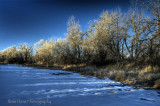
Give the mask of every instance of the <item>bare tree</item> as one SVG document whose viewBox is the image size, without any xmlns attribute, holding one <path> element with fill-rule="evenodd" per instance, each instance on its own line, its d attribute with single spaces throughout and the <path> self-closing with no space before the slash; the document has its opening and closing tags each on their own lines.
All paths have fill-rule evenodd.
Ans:
<svg viewBox="0 0 160 106">
<path fill-rule="evenodd" d="M 73 59 L 72 57 L 73 63 L 77 63 L 81 61 L 80 59 L 81 57 L 82 48 L 81 48 L 83 37 L 82 31 L 81 31 L 79 23 L 75 21 L 75 17 L 73 16 L 72 15 L 68 22 L 68 29 L 66 37 L 67 42 L 68 40 L 69 45 L 72 55 Z"/>
<path fill-rule="evenodd" d="M 26 45 L 28 44 L 21 44 L 19 47 L 20 59 L 22 63 L 27 63 L 32 62 L 33 51 L 33 47 L 31 46 Z"/>
<path fill-rule="evenodd" d="M 53 62 L 53 54 L 55 45 L 54 47 L 54 41 L 52 40 L 46 41 L 48 40 L 44 41 L 43 39 L 38 42 L 34 44 L 34 46 L 36 50 L 35 58 L 37 62 L 42 62 L 42 64 L 46 64 L 48 68 L 49 63 Z"/>
</svg>

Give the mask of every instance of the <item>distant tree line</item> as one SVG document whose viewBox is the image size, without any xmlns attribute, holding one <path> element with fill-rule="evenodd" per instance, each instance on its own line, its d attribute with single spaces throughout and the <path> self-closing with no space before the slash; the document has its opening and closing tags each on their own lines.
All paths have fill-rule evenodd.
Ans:
<svg viewBox="0 0 160 106">
<path fill-rule="evenodd" d="M 102 13 L 100 17 L 96 20 L 90 22 L 89 28 L 84 32 L 82 32 L 80 24 L 76 21 L 74 16 L 71 16 L 68 22 L 68 29 L 65 39 L 52 40 L 43 40 L 43 39 L 36 43 L 32 46 L 28 46 L 27 44 L 23 44 L 18 47 L 13 46 L 4 50 L 0 52 L 0 62 L 11 63 L 19 63 L 21 64 L 26 63 L 47 64 L 45 65 L 58 64 L 78 64 L 82 63 L 93 64 L 108 64 L 111 62 L 120 62 L 126 60 L 135 61 L 136 63 L 140 62 L 155 65 L 160 65 L 160 7 L 159 0 L 147 0 L 143 2 L 139 1 L 135 3 L 139 6 L 138 7 L 130 9 L 127 13 L 123 13 L 118 9 L 112 12 L 106 11 Z"/>
</svg>

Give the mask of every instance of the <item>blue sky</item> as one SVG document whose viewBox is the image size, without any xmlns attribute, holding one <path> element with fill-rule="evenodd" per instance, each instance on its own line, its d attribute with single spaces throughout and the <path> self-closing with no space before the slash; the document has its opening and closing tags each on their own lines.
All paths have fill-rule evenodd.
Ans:
<svg viewBox="0 0 160 106">
<path fill-rule="evenodd" d="M 122 12 L 127 12 L 131 4 L 130 0 L 0 0 L 0 50 L 2 50 L 6 48 L 14 45 L 17 46 L 20 44 L 25 43 L 32 45 L 41 39 L 60 38 L 65 38 L 64 34 L 67 32 L 67 22 L 70 16 L 74 15 L 79 22 L 83 31 L 88 28 L 88 24 L 90 20 L 93 20 L 98 18 L 103 11 L 108 10 L 113 10 L 119 7 L 119 9 L 120 7 Z"/>
</svg>

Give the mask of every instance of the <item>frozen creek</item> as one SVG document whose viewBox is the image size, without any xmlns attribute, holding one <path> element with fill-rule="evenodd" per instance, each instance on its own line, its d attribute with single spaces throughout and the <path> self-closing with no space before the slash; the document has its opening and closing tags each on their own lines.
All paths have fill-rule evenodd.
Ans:
<svg viewBox="0 0 160 106">
<path fill-rule="evenodd" d="M 154 90 L 135 89 L 131 86 L 121 86 L 121 83 L 113 81 L 107 78 L 102 80 L 94 77 L 89 78 L 85 76 L 75 73 L 68 71 L 57 70 L 41 69 L 30 67 L 26 67 L 19 65 L 0 65 L 0 106 L 29 106 L 27 105 L 33 106 L 40 105 L 45 106 L 43 105 L 58 106 L 113 106 L 160 106 L 160 91 Z"/>
</svg>

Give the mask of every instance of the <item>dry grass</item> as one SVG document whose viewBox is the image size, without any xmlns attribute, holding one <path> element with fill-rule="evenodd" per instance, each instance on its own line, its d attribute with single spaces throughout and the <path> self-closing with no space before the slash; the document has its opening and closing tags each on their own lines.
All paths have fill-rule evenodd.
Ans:
<svg viewBox="0 0 160 106">
<path fill-rule="evenodd" d="M 73 64 L 69 65 L 63 65 L 63 69 L 72 68 L 78 67 L 82 67 L 86 65 L 87 64 Z"/>
<path fill-rule="evenodd" d="M 126 78 L 126 72 L 122 70 L 118 70 L 115 74 L 115 80 L 118 81 L 124 81 Z"/>
<path fill-rule="evenodd" d="M 129 84 L 140 84 L 144 86 L 148 86 L 153 87 L 157 79 L 160 79 L 160 74 L 159 67 L 157 66 L 151 67 L 150 65 L 142 66 L 138 66 L 133 63 L 128 63 L 130 64 L 126 64 L 123 68 L 119 69 L 118 69 L 116 65 L 111 65 L 102 67 L 90 66 L 86 66 L 84 65 L 77 67 L 77 65 L 73 65 L 65 67 L 66 68 L 70 69 L 70 70 L 78 72 L 85 75 L 96 76 L 94 77 L 104 78 L 106 77 L 116 81 L 118 81 Z"/>
<path fill-rule="evenodd" d="M 124 68 L 130 68 L 134 66 L 136 64 L 133 62 L 131 63 L 129 63 L 124 66 Z"/>
<path fill-rule="evenodd" d="M 157 66 L 153 66 L 153 67 L 150 65 L 149 65 L 145 67 L 140 71 L 143 72 L 155 72 L 159 71 L 159 67 Z"/>
<path fill-rule="evenodd" d="M 39 65 L 43 65 L 43 62 L 38 61 L 36 64 Z"/>
</svg>

